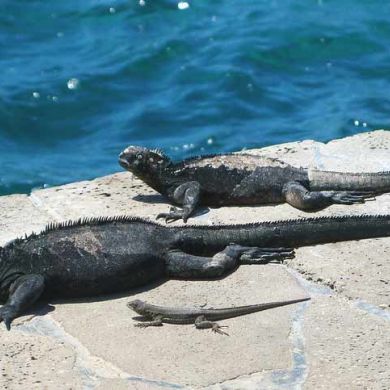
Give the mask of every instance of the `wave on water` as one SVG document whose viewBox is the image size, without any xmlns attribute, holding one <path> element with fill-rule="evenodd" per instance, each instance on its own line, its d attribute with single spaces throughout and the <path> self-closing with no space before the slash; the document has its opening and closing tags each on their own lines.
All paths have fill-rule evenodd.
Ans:
<svg viewBox="0 0 390 390">
<path fill-rule="evenodd" d="M 212 1 L 93 0 L 60 2 L 3 0 L 0 5 L 0 168 L 0 194 L 28 192 L 33 188 L 91 178 L 120 170 L 116 157 L 128 143 L 161 148 L 175 159 L 197 154 L 230 151 L 310 138 L 323 141 L 377 128 L 389 128 L 390 52 L 387 45 L 390 39 L 390 4 L 379 1 L 323 0 L 302 3 L 291 0 L 259 0 L 254 2 Z"/>
</svg>

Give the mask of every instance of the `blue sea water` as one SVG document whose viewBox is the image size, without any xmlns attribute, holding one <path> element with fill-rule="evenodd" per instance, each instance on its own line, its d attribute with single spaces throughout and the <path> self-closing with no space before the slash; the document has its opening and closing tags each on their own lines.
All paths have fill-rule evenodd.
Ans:
<svg viewBox="0 0 390 390">
<path fill-rule="evenodd" d="M 162 148 L 175 159 L 197 154 L 229 151 L 309 138 L 323 141 L 377 128 L 390 128 L 390 2 L 377 0 L 233 0 L 188 0 L 184 2 L 169 0 L 58 0 L 1 0 L 0 9 L 0 193 L 28 192 L 33 188 L 91 178 L 120 170 L 116 156 L 128 143 Z"/>
</svg>

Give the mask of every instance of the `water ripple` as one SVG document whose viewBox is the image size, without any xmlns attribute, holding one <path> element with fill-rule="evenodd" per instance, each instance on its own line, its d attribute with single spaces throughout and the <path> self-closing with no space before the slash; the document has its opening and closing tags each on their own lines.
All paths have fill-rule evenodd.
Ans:
<svg viewBox="0 0 390 390">
<path fill-rule="evenodd" d="M 51 185 L 94 177 L 118 170 L 116 155 L 128 143 L 164 148 L 176 159 L 194 154 L 229 151 L 309 138 L 323 141 L 380 127 L 389 128 L 390 55 L 387 49 L 390 36 L 390 4 L 379 1 L 359 2 L 352 0 L 307 2 L 264 0 L 243 4 L 234 1 L 188 2 L 188 6 L 178 6 L 179 1 L 93 0 L 50 3 L 39 0 L 3 0 L 0 5 L 0 97 L 0 164 L 2 168 L 0 193 L 27 192 L 33 187 L 45 184 Z M 77 88 L 68 88 L 71 79 L 79 80 Z"/>
</svg>

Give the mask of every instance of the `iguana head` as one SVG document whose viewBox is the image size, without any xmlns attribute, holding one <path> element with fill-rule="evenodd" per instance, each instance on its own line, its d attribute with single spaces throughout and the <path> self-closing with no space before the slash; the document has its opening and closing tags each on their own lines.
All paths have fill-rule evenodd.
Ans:
<svg viewBox="0 0 390 390">
<path fill-rule="evenodd" d="M 164 168 L 171 163 L 170 159 L 166 156 L 160 151 L 156 149 L 153 150 L 138 146 L 128 146 L 119 156 L 119 163 L 122 167 L 131 172 L 142 179 L 144 179 L 151 173 L 160 171 Z"/>
</svg>

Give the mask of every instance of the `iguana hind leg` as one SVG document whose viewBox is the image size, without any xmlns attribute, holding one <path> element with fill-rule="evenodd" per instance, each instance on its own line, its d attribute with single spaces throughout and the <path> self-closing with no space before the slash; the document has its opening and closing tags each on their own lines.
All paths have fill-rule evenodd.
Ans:
<svg viewBox="0 0 390 390">
<path fill-rule="evenodd" d="M 313 211 L 325 208 L 332 204 L 344 204 L 349 205 L 359 203 L 363 203 L 366 199 L 371 198 L 375 195 L 373 192 L 355 191 L 310 191 L 300 183 L 292 181 L 286 184 L 283 188 L 283 192 L 286 202 L 298 209 L 306 211 Z"/>
<path fill-rule="evenodd" d="M 199 202 L 200 190 L 200 184 L 196 181 L 190 181 L 180 185 L 175 189 L 170 197 L 171 200 L 177 204 L 182 205 L 182 209 L 181 210 L 175 207 L 172 207 L 169 213 L 161 213 L 157 215 L 156 219 L 164 218 L 166 222 L 174 221 L 182 218 L 184 222 L 186 222 L 197 206 Z"/>
<path fill-rule="evenodd" d="M 7 330 L 10 330 L 12 320 L 19 316 L 23 311 L 34 303 L 41 295 L 44 289 L 44 279 L 42 275 L 30 274 L 32 275 L 23 275 L 16 279 L 11 285 L 9 289 L 9 298 L 6 304 L 0 308 L 0 322 L 4 320 Z"/>
<path fill-rule="evenodd" d="M 172 277 L 185 278 L 211 278 L 220 277 L 226 274 L 240 264 L 263 264 L 276 259 L 280 260 L 293 257 L 294 253 L 293 248 L 268 248 L 246 247 L 234 244 L 230 244 L 222 251 L 211 257 L 205 257 L 192 255 L 184 252 L 178 249 L 169 251 L 166 257 L 166 262 L 168 275 Z"/>
</svg>

